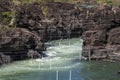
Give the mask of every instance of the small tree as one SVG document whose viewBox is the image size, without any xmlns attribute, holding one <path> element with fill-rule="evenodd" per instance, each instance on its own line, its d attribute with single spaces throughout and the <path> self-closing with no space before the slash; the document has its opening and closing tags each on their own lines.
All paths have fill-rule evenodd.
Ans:
<svg viewBox="0 0 120 80">
<path fill-rule="evenodd" d="M 41 8 L 42 12 L 46 19 L 47 16 L 48 8 L 47 6 L 42 6 Z"/>
<path fill-rule="evenodd" d="M 7 11 L 8 12 L 2 12 L 0 15 L 0 20 L 3 26 L 2 28 L 1 26 L 1 31 L 4 32 L 6 32 L 10 27 L 15 28 L 16 27 L 15 23 L 15 19 L 16 13 L 15 11 L 11 12 Z"/>
</svg>

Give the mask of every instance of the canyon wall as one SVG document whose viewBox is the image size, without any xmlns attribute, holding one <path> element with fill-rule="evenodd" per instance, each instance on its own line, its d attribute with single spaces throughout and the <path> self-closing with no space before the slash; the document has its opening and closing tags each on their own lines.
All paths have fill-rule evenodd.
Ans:
<svg viewBox="0 0 120 80">
<path fill-rule="evenodd" d="M 10 27 L 4 32 L 1 31 L 0 35 L 0 64 L 7 63 L 8 63 L 15 60 L 19 60 L 26 59 L 32 57 L 41 57 L 44 55 L 41 51 L 45 50 L 44 43 L 44 42 L 63 38 L 81 37 L 84 41 L 83 46 L 83 51 L 82 56 L 86 57 L 90 56 L 88 55 L 90 52 L 91 59 L 98 59 L 102 57 L 112 59 L 119 60 L 120 56 L 120 8 L 118 7 L 112 7 L 105 4 L 103 5 L 81 5 L 77 4 L 77 5 L 73 4 L 63 3 L 55 2 L 57 3 L 49 3 L 43 4 L 41 5 L 36 3 L 16 6 L 17 5 L 9 5 L 12 3 L 9 3 L 5 2 L 4 7 L 0 2 L 0 14 L 1 14 L 6 11 L 12 11 L 14 10 L 16 12 L 14 25 L 15 23 L 16 27 L 12 28 L 9 24 Z M 1 20 L 0 25 L 1 30 L 2 30 L 4 26 L 3 25 Z"/>
</svg>

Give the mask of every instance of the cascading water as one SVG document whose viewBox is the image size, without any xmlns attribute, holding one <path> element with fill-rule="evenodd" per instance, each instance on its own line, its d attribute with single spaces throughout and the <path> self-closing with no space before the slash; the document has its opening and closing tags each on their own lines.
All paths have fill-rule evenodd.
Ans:
<svg viewBox="0 0 120 80">
<path fill-rule="evenodd" d="M 11 72 L 13 72 L 12 74 L 21 73 L 25 71 L 25 72 L 40 70 L 55 70 L 68 69 L 72 67 L 74 67 L 74 66 L 79 64 L 79 56 L 82 50 L 82 39 L 78 38 L 75 38 L 71 39 L 65 39 L 53 41 L 45 43 L 45 44 L 47 48 L 47 50 L 42 53 L 45 53 L 47 56 L 49 56 L 41 59 L 37 58 L 39 59 L 34 59 L 23 61 L 13 63 L 15 64 L 7 65 L 7 67 L 3 68 L 5 67 L 0 68 L 2 69 L 1 72 L 6 72 L 6 71 L 8 72 L 4 74 L 7 75 L 11 74 Z M 11 68 L 14 67 L 14 69 Z"/>
<path fill-rule="evenodd" d="M 80 60 L 82 48 L 82 39 L 78 38 L 75 38 L 71 39 L 64 39 L 60 41 L 60 40 L 53 41 L 49 42 L 46 43 L 47 49 L 44 53 L 48 55 L 49 56 L 42 59 L 35 59 L 20 61 L 5 65 L 1 66 L 0 69 L 0 80 L 119 80 L 120 78 L 120 77 L 116 75 L 116 73 L 119 69 L 120 68 L 120 64 L 119 63 L 101 62 L 81 62 Z M 60 42 L 60 46 L 59 44 Z"/>
<path fill-rule="evenodd" d="M 71 63 L 72 61 L 74 65 L 75 62 L 74 61 L 78 62 L 77 61 L 80 57 L 80 56 L 82 49 L 82 39 L 76 38 L 76 39 L 74 38 L 69 40 L 67 39 L 65 39 L 58 41 L 59 40 L 48 42 L 45 44 L 47 47 L 47 51 L 43 52 L 47 55 L 48 55 L 48 57 L 41 59 L 36 59 L 36 61 L 41 63 L 48 64 L 49 64 L 50 69 L 53 68 L 61 67 L 62 68 L 69 66 L 71 66 L 70 62 Z M 42 68 L 42 65 L 41 66 Z M 44 69 L 44 66 L 43 67 Z"/>
</svg>

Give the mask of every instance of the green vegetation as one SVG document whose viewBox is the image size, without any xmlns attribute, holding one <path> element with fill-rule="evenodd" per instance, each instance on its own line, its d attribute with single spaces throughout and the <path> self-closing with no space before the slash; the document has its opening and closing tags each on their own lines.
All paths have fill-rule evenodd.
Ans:
<svg viewBox="0 0 120 80">
<path fill-rule="evenodd" d="M 8 26 L 3 26 L 1 27 L 0 28 L 0 34 L 4 33 L 11 28 Z"/>
<path fill-rule="evenodd" d="M 0 20 L 1 18 L 0 22 L 1 20 L 2 24 L 7 25 L 9 25 L 10 22 L 13 17 L 15 17 L 15 13 L 16 15 L 15 11 L 11 12 L 2 12 L 0 16 Z"/>
<path fill-rule="evenodd" d="M 120 0 L 97 0 L 95 1 L 99 4 L 104 3 L 106 3 L 113 6 L 116 5 L 116 6 L 120 6 Z"/>
<path fill-rule="evenodd" d="M 53 2 L 61 2 L 68 3 L 72 3 L 77 2 L 82 0 L 12 0 L 14 3 L 18 5 L 19 4 L 28 4 L 35 3 L 39 3 L 42 4 L 40 3 Z"/>
<path fill-rule="evenodd" d="M 42 4 L 40 3 L 50 2 L 54 2 L 54 0 L 12 0 L 15 4 L 19 5 L 20 4 L 28 4 L 35 3 L 39 3 Z"/>
<path fill-rule="evenodd" d="M 17 5 L 21 4 L 22 3 L 18 0 L 12 0 L 13 3 Z"/>
<path fill-rule="evenodd" d="M 55 2 L 64 2 L 71 3 L 75 3 L 77 1 L 81 1 L 79 0 L 55 0 Z"/>
<path fill-rule="evenodd" d="M 87 2 L 87 0 L 11 0 L 17 5 L 22 4 L 26 4 L 37 3 L 42 4 L 40 3 L 53 2 L 58 2 L 71 3 L 83 2 Z M 89 2 L 93 2 L 91 1 L 98 3 L 96 4 L 106 3 L 110 5 L 115 5 L 120 6 L 120 0 L 92 0 Z"/>
<path fill-rule="evenodd" d="M 17 26 L 14 24 L 16 13 L 15 11 L 11 12 L 7 11 L 8 12 L 2 12 L 0 15 L 0 20 L 3 26 L 4 27 L 0 27 L 0 29 L 1 33 L 5 32 L 11 28 L 11 27 L 14 28 Z"/>
<path fill-rule="evenodd" d="M 48 11 L 48 7 L 46 6 L 42 6 L 41 9 L 44 16 L 46 17 Z"/>
</svg>

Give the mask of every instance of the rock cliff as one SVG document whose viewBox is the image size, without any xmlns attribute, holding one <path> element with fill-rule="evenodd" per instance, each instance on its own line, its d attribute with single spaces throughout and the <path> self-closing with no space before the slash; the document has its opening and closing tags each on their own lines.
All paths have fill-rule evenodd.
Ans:
<svg viewBox="0 0 120 80">
<path fill-rule="evenodd" d="M 89 52 L 92 55 L 90 55 L 92 59 L 107 58 L 112 59 L 119 60 L 120 56 L 120 8 L 118 7 L 113 7 L 106 5 L 101 5 L 103 6 L 97 5 L 79 5 L 64 3 L 58 3 L 60 2 L 52 3 L 46 3 L 41 5 L 36 3 L 32 4 L 21 5 L 17 6 L 13 5 L 14 6 L 8 5 L 11 4 L 6 2 L 3 6 L 5 6 L 4 8 L 0 2 L 0 14 L 2 14 L 2 12 L 15 10 L 16 12 L 15 21 L 16 27 L 14 28 L 11 27 L 4 32 L 0 34 L 0 64 L 9 62 L 11 61 L 25 59 L 29 57 L 28 53 L 33 49 L 33 53 L 38 53 L 36 54 L 32 54 L 32 56 L 40 57 L 40 53 L 42 57 L 42 53 L 41 51 L 45 50 L 44 46 L 44 42 L 62 38 L 66 38 L 71 37 L 69 38 L 75 37 L 79 37 L 81 36 L 84 41 L 83 46 L 83 56 L 88 57 L 89 55 L 88 56 Z M 2 28 L 3 27 L 2 20 L 0 23 L 0 28 Z M 5 62 L 3 57 L 8 58 Z M 10 7 L 12 8 L 8 7 L 7 6 L 12 6 Z"/>
</svg>

